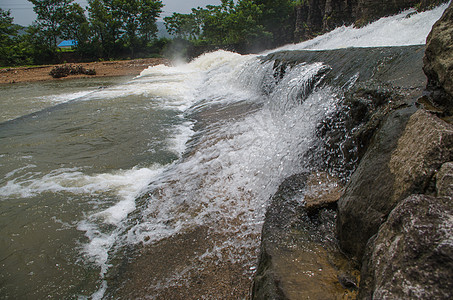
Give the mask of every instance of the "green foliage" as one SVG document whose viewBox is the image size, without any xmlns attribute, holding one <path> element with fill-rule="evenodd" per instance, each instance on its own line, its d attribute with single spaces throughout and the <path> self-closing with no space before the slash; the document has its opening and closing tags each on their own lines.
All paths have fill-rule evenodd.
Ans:
<svg viewBox="0 0 453 300">
<path fill-rule="evenodd" d="M 98 55 L 104 57 L 118 56 L 125 52 L 129 52 L 133 56 L 156 36 L 157 28 L 155 23 L 157 18 L 161 12 L 163 5 L 161 1 L 153 0 L 89 0 L 89 5 L 88 9 L 91 28 L 93 35 L 90 42 L 93 48 L 97 49 Z"/>
<path fill-rule="evenodd" d="M 33 63 L 32 62 L 30 54 L 30 49 L 27 44 L 17 36 L 18 31 L 20 26 L 12 24 L 13 20 L 14 19 L 10 16 L 10 12 L 0 9 L 0 66 L 7 66 L 27 64 Z"/>
<path fill-rule="evenodd" d="M 294 7 L 298 1 L 288 0 L 255 0 L 254 2 L 259 5 L 263 5 L 263 13 L 259 21 L 259 23 L 263 25 L 265 30 L 271 32 L 274 38 L 274 43 L 277 45 L 283 44 L 293 40 L 294 23 L 295 19 L 294 13 Z M 302 0 L 303 3 L 307 0 Z"/>
<path fill-rule="evenodd" d="M 21 39 L 26 47 L 27 47 L 27 51 L 29 55 L 32 59 L 34 64 L 43 64 L 50 63 L 55 61 L 56 53 L 55 48 L 49 46 L 44 42 L 45 40 L 44 32 L 40 28 L 40 27 L 36 25 L 32 25 L 27 28 L 26 33 Z"/>
<path fill-rule="evenodd" d="M 186 38 L 190 40 L 194 40 L 200 35 L 201 31 L 200 25 L 197 18 L 196 14 L 185 14 L 175 13 L 170 17 L 165 17 L 164 19 L 166 28 L 169 33 L 179 38 Z"/>
<path fill-rule="evenodd" d="M 166 27 L 169 33 L 179 38 L 184 38 L 190 40 L 195 44 L 205 43 L 219 45 L 225 45 L 230 44 L 250 46 L 255 44 L 266 45 L 268 46 L 284 42 L 288 42 L 292 39 L 292 34 L 286 34 L 293 31 L 289 27 L 294 26 L 291 22 L 294 9 L 295 2 L 288 0 L 269 1 L 249 0 L 240 0 L 236 2 L 229 0 L 222 0 L 221 5 L 215 6 L 209 5 L 205 8 L 200 8 L 192 9 L 192 14 L 181 14 L 175 13 L 170 17 L 164 19 Z"/>
<path fill-rule="evenodd" d="M 57 44 L 58 37 L 60 37 L 62 33 L 62 23 L 63 23 L 67 13 L 67 8 L 74 0 L 27 0 L 34 5 L 33 11 L 38 15 L 37 20 L 37 25 L 43 33 L 44 42 L 50 47 L 56 48 Z"/>
<path fill-rule="evenodd" d="M 111 59 L 142 56 L 158 56 L 184 49 L 198 47 L 207 48 L 222 45 L 232 45 L 247 48 L 257 45 L 268 47 L 291 41 L 292 33 L 294 5 L 307 0 L 222 0 L 220 5 L 209 5 L 205 8 L 194 8 L 190 14 L 175 13 L 171 16 L 164 18 L 166 28 L 176 39 L 172 41 L 164 39 L 156 40 L 157 29 L 156 21 L 162 10 L 163 5 L 161 0 L 88 0 L 87 11 L 72 0 L 27 0 L 34 4 L 34 10 L 38 16 L 37 21 L 27 29 L 27 34 L 19 36 L 10 13 L 0 10 L 0 65 L 5 66 L 9 65 L 50 63 L 55 61 L 62 51 L 57 51 L 56 44 L 63 39 L 74 39 L 78 42 L 74 54 L 87 59 Z"/>
<path fill-rule="evenodd" d="M 87 42 L 89 45 L 90 54 L 99 57 L 103 57 L 107 58 L 112 56 L 116 52 L 118 52 L 118 43 L 120 31 L 120 23 L 118 14 L 113 10 L 112 1 L 94 0 L 89 0 L 88 12 L 89 16 L 90 27 L 87 29 L 91 31 L 90 37 L 91 36 L 90 40 Z"/>
<path fill-rule="evenodd" d="M 84 13 L 84 9 L 78 4 L 76 3 L 65 7 L 65 17 L 60 21 L 61 29 L 59 37 L 66 39 L 74 39 L 79 42 L 83 42 L 85 40 L 86 36 L 85 32 L 83 27 L 88 23 L 88 21 Z"/>
</svg>

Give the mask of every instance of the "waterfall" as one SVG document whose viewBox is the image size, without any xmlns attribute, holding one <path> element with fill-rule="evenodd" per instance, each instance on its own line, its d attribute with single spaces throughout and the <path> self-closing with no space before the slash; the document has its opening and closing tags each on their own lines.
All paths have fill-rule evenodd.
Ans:
<svg viewBox="0 0 453 300">
<path fill-rule="evenodd" d="M 63 255 L 72 256 L 66 264 L 65 280 L 71 280 L 59 295 L 101 298 L 105 296 L 142 297 L 136 287 L 143 287 L 143 293 L 170 296 L 170 289 L 192 284 L 199 277 L 207 288 L 216 284 L 206 279 L 214 266 L 223 271 L 210 273 L 232 272 L 242 289 L 254 272 L 264 217 L 269 200 L 286 178 L 302 172 L 318 171 L 328 161 L 352 161 L 347 167 L 339 163 L 330 170 L 333 175 L 347 178 L 353 168 L 358 145 L 334 147 L 332 140 L 326 141 L 323 132 L 334 130 L 343 144 L 354 126 L 347 124 L 347 100 L 359 91 L 396 91 L 400 95 L 414 95 L 426 83 L 421 67 L 425 38 L 431 26 L 447 6 L 443 5 L 431 11 L 417 14 L 410 11 L 380 20 L 363 28 L 342 27 L 313 40 L 254 55 L 241 55 L 225 51 L 206 53 L 188 63 L 150 67 L 128 82 L 90 91 L 75 97 L 60 97 L 56 106 L 0 124 L 0 137 L 3 142 L 0 166 L 5 173 L 0 184 L 1 204 L 13 207 L 22 201 L 32 209 L 37 202 L 39 212 L 57 204 L 65 209 L 55 209 L 50 219 L 59 237 L 48 238 L 69 245 Z M 52 296 L 52 289 L 40 291 L 36 287 L 29 295 Z M 65 286 L 53 275 L 48 276 L 49 286 Z M 63 264 L 58 259 L 61 253 L 49 255 L 52 266 Z M 367 105 L 369 99 L 363 96 L 362 102 Z M 42 261 L 37 258 L 26 258 L 30 261 Z M 41 234 L 48 234 L 44 225 Z"/>
</svg>

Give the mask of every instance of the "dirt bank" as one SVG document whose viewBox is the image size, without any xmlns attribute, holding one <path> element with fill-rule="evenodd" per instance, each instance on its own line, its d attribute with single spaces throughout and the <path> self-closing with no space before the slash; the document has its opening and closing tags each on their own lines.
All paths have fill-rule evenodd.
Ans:
<svg viewBox="0 0 453 300">
<path fill-rule="evenodd" d="M 146 59 L 141 59 L 121 61 L 110 61 L 85 63 L 71 64 L 74 65 L 80 65 L 87 69 L 93 69 L 96 71 L 96 75 L 73 75 L 59 79 L 55 79 L 50 76 L 49 73 L 56 65 L 50 65 L 31 67 L 22 67 L 2 69 L 0 71 L 0 84 L 9 84 L 23 82 L 29 82 L 49 80 L 65 80 L 73 78 L 90 77 L 119 76 L 132 76 L 139 75 L 142 70 L 150 66 L 161 64 L 169 64 L 168 60 L 161 58 L 150 58 Z"/>
</svg>

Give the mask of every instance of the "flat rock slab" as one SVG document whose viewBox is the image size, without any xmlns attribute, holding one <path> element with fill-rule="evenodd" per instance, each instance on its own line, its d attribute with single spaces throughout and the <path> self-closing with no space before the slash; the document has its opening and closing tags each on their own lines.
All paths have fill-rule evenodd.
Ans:
<svg viewBox="0 0 453 300">
<path fill-rule="evenodd" d="M 335 222 L 336 212 L 332 209 L 321 209 L 325 201 L 315 201 L 316 195 L 332 200 L 338 197 L 340 187 L 334 179 L 322 173 L 302 174 L 292 176 L 283 182 L 278 191 L 274 196 L 267 211 L 263 230 L 259 263 L 252 291 L 252 299 L 340 299 L 344 297 L 353 297 L 357 291 L 353 291 L 357 281 L 358 272 L 341 253 L 336 245 L 335 232 Z M 309 216 L 305 209 L 307 197 L 311 203 L 314 213 Z"/>
</svg>

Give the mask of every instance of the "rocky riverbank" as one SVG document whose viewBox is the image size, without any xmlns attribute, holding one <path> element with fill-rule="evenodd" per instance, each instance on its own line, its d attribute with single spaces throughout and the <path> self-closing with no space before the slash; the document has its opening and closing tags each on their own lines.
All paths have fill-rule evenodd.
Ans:
<svg viewBox="0 0 453 300">
<path fill-rule="evenodd" d="M 453 297 L 453 126 L 451 122 L 453 99 L 451 77 L 453 51 L 451 35 L 453 16 L 453 9 L 451 4 L 442 17 L 434 26 L 428 40 L 422 67 L 428 79 L 426 89 L 413 89 L 403 92 L 393 84 L 392 91 L 380 89 L 358 89 L 346 96 L 346 112 L 340 113 L 321 127 L 318 134 L 324 137 L 326 151 L 318 159 L 328 162 L 319 166 L 332 173 L 339 165 L 337 153 L 343 160 L 343 169 L 353 171 L 343 190 L 337 180 L 330 178 L 330 187 L 322 180 L 316 180 L 315 185 L 308 179 L 314 174 L 300 174 L 287 179 L 273 198 L 267 213 L 263 230 L 260 260 L 253 288 L 252 299 L 341 299 L 447 299 Z M 330 207 L 311 205 L 308 210 L 309 201 L 300 202 L 308 191 L 322 187 L 325 192 L 315 197 L 320 198 L 333 193 L 336 197 L 329 197 Z M 421 72 L 421 58 L 414 60 Z M 415 75 L 407 73 L 409 80 Z"/>
<path fill-rule="evenodd" d="M 341 26 L 354 24 L 357 26 L 362 26 L 383 17 L 398 13 L 406 9 L 415 8 L 420 11 L 426 10 L 448 1 L 444 0 L 384 0 L 380 1 L 364 0 L 347 1 L 343 0 L 311 0 L 309 1 L 300 1 L 295 10 L 295 28 L 294 37 L 296 42 L 313 38 L 321 33 L 327 32 Z"/>
<path fill-rule="evenodd" d="M 451 35 L 453 20 L 453 6 L 451 3 L 442 17 L 434 26 L 427 40 L 427 47 L 424 59 L 424 70 L 428 79 L 427 89 L 428 95 L 421 101 L 425 104 L 408 118 L 407 122 L 400 134 L 396 144 L 386 156 L 382 169 L 386 169 L 388 176 L 387 184 L 374 191 L 375 197 L 364 191 L 370 189 L 362 184 L 360 178 L 376 178 L 376 168 L 351 179 L 349 186 L 339 202 L 339 219 L 338 226 L 339 238 L 344 250 L 358 258 L 362 266 L 359 299 L 379 299 L 386 298 L 411 299 L 447 299 L 453 297 L 453 171 L 452 167 L 453 155 L 453 126 L 450 122 L 453 104 L 453 88 L 451 77 L 453 51 Z M 356 234 L 347 234 L 347 228 L 358 221 L 365 226 L 354 226 Z M 363 171 L 374 157 L 361 161 L 359 168 Z M 386 134 L 385 128 L 381 128 L 376 135 Z M 376 138 L 375 144 L 383 143 L 381 139 Z M 361 206 L 364 210 L 357 215 Z"/>
<path fill-rule="evenodd" d="M 64 80 L 73 78 L 90 77 L 124 76 L 138 76 L 146 67 L 161 64 L 167 64 L 168 60 L 161 58 L 149 58 L 145 59 L 141 59 L 120 61 L 109 61 L 73 64 L 89 70 L 94 70 L 96 75 L 88 75 L 84 74 L 67 76 L 62 78 L 53 78 L 49 73 L 57 66 L 65 66 L 64 64 L 60 65 L 50 65 L 31 67 L 23 67 L 0 69 L 0 84 L 8 84 L 24 82 L 30 82 L 50 80 Z"/>
</svg>

